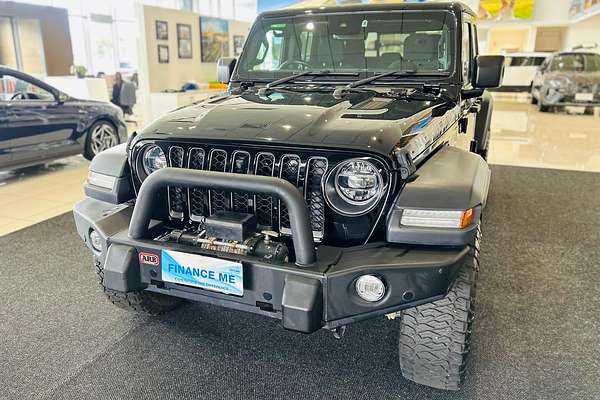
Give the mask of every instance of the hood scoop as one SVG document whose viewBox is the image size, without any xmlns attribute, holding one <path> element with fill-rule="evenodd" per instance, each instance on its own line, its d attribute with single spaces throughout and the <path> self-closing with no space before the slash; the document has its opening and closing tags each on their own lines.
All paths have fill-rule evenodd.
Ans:
<svg viewBox="0 0 600 400">
<path fill-rule="evenodd" d="M 374 97 L 356 104 L 350 107 L 347 112 L 342 115 L 342 118 L 354 118 L 363 116 L 376 115 L 380 115 L 388 112 L 388 107 L 395 99 L 387 98 L 382 98 Z"/>
</svg>

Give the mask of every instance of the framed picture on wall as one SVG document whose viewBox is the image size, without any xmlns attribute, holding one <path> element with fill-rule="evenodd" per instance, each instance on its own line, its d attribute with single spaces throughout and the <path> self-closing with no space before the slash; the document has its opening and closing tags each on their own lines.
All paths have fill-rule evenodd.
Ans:
<svg viewBox="0 0 600 400">
<path fill-rule="evenodd" d="M 169 63 L 169 47 L 166 45 L 158 45 L 158 62 L 161 63 Z"/>
<path fill-rule="evenodd" d="M 168 22 L 166 21 L 157 20 L 155 21 L 156 33 L 156 39 L 159 40 L 168 40 Z"/>
<path fill-rule="evenodd" d="M 200 16 L 200 23 L 201 47 L 201 62 L 217 62 L 220 57 L 229 57 L 229 36 L 228 21 L 223 19 Z"/>
<path fill-rule="evenodd" d="M 191 25 L 187 24 L 177 24 L 177 29 L 178 51 L 178 57 L 182 59 L 188 59 L 192 58 L 192 42 Z"/>
<path fill-rule="evenodd" d="M 234 34 L 233 39 L 234 56 L 237 57 L 241 55 L 243 47 L 245 40 L 245 36 L 239 35 L 235 35 Z"/>
</svg>

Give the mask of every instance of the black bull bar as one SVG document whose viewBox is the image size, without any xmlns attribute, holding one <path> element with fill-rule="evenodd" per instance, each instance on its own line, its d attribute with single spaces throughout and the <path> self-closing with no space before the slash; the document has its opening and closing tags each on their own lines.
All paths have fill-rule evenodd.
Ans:
<svg viewBox="0 0 600 400">
<path fill-rule="evenodd" d="M 139 191 L 130 223 L 128 234 L 131 239 L 147 239 L 149 226 L 158 191 L 164 190 L 169 186 L 174 186 L 190 188 L 197 187 L 216 190 L 234 190 L 238 192 L 255 193 L 274 196 L 280 199 L 288 209 L 296 262 L 299 267 L 306 267 L 314 264 L 316 260 L 316 255 L 311 225 L 307 206 L 302 195 L 296 187 L 283 179 L 274 177 L 228 173 L 167 167 L 156 171 L 149 175 L 143 182 Z"/>
</svg>

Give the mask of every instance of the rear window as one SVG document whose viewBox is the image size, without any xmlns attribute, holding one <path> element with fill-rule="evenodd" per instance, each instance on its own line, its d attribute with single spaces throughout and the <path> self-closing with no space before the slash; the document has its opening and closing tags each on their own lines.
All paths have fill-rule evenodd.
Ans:
<svg viewBox="0 0 600 400">
<path fill-rule="evenodd" d="M 531 66 L 540 66 L 546 58 L 537 56 L 536 57 L 524 56 L 508 56 L 507 59 L 507 65 L 512 66 L 518 67 Z"/>
</svg>

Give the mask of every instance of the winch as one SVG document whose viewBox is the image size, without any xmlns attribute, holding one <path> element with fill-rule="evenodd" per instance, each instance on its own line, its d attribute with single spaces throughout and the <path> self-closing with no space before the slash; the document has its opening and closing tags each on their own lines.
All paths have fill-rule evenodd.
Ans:
<svg viewBox="0 0 600 400">
<path fill-rule="evenodd" d="M 160 239 L 184 244 L 198 246 L 202 249 L 256 257 L 275 262 L 287 262 L 289 252 L 286 244 L 275 240 L 279 235 L 275 232 L 267 231 L 258 231 L 256 217 L 251 214 L 224 211 L 215 213 L 211 216 L 206 218 L 199 228 L 194 230 L 172 230 Z"/>
</svg>

